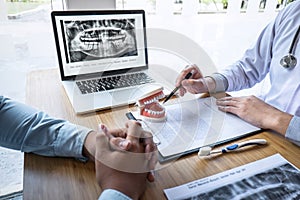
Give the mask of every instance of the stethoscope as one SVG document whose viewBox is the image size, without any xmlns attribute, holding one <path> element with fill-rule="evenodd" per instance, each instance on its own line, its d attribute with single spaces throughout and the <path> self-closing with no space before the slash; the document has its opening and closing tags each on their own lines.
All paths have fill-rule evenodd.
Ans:
<svg viewBox="0 0 300 200">
<path fill-rule="evenodd" d="M 281 59 L 280 62 L 280 63 L 283 67 L 288 69 L 293 68 L 295 67 L 297 63 L 297 59 L 293 54 L 294 49 L 297 43 L 297 41 L 299 34 L 300 30 L 300 26 L 299 26 L 291 44 L 288 54 Z"/>
</svg>

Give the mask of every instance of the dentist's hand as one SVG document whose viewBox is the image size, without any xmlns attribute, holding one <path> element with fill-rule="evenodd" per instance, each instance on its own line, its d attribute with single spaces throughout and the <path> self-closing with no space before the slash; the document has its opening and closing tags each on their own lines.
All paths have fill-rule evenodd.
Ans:
<svg viewBox="0 0 300 200">
<path fill-rule="evenodd" d="M 208 77 L 204 78 L 202 73 L 200 69 L 195 65 L 191 65 L 187 67 L 179 74 L 179 75 L 176 80 L 176 82 L 175 86 L 177 87 L 181 85 L 180 89 L 179 90 L 179 95 L 182 96 L 187 92 L 194 94 L 202 93 L 206 93 L 213 90 L 215 87 L 215 82 L 212 78 Z M 186 75 L 191 72 L 192 76 L 188 79 L 184 79 Z"/>
<path fill-rule="evenodd" d="M 232 113 L 238 116 L 248 122 L 258 127 L 265 129 L 270 129 L 282 134 L 283 135 L 285 134 L 288 126 L 292 117 L 292 115 L 285 113 L 266 103 L 258 98 L 254 96 L 249 96 L 245 97 L 225 97 L 217 100 L 217 105 L 219 109 L 223 111 Z"/>
</svg>

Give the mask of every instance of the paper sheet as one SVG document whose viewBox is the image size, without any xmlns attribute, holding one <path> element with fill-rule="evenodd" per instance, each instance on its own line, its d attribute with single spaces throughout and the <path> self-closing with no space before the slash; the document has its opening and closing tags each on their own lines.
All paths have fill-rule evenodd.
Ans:
<svg viewBox="0 0 300 200">
<path fill-rule="evenodd" d="M 217 143 L 221 143 L 227 141 L 241 137 L 259 130 L 257 127 L 253 126 L 234 115 L 219 111 L 215 103 L 216 99 L 212 97 L 207 98 L 203 98 L 181 102 L 177 104 L 165 106 L 167 114 L 167 120 L 163 122 L 154 122 L 144 121 L 151 131 L 156 139 L 160 141 L 158 149 L 162 157 L 159 161 L 167 160 L 173 156 L 189 153 L 199 149 L 200 147 Z M 142 118 L 137 113 L 133 113 L 138 118 Z"/>
<path fill-rule="evenodd" d="M 202 179 L 191 182 L 177 187 L 166 189 L 164 191 L 169 200 L 192 199 L 209 199 L 211 200 L 224 199 L 239 200 L 237 199 L 258 200 L 256 199 L 265 200 L 274 199 L 279 200 L 300 199 L 300 170 L 291 164 L 279 154 L 274 155 L 254 162 Z"/>
<path fill-rule="evenodd" d="M 16 193 L 21 193 L 23 189 L 23 173 L 24 157 L 24 153 L 22 153 L 18 151 L 4 148 L 0 147 L 0 200 L 3 199 L 8 199 L 9 194 Z"/>
</svg>

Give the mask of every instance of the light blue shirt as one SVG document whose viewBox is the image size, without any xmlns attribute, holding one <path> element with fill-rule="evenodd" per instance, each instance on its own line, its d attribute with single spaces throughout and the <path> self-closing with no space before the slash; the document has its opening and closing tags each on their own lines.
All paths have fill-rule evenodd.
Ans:
<svg viewBox="0 0 300 200">
<path fill-rule="evenodd" d="M 249 88 L 260 82 L 269 74 L 270 78 L 270 88 L 267 93 L 259 97 L 267 103 L 277 108 L 282 111 L 292 114 L 294 116 L 287 130 L 286 137 L 290 139 L 297 144 L 300 145 L 300 78 L 300 40 L 296 43 L 293 54 L 297 57 L 298 61 L 297 65 L 292 69 L 287 69 L 281 66 L 280 63 L 281 58 L 288 54 L 292 41 L 300 24 L 300 1 L 291 3 L 277 15 L 276 19 L 272 22 L 263 30 L 254 46 L 246 51 L 242 59 L 222 70 L 219 72 L 227 79 L 221 83 L 226 85 L 227 91 L 237 91 L 243 89 Z M 217 78 L 223 79 L 219 75 Z M 220 85 L 218 88 L 222 88 Z"/>
<path fill-rule="evenodd" d="M 73 157 L 84 160 L 88 160 L 82 154 L 84 142 L 87 135 L 91 130 L 91 129 L 70 123 L 70 122 L 64 120 L 53 118 L 43 112 L 40 112 L 33 108 L 0 95 L 0 146 L 25 152 L 29 152 L 45 156 Z M 130 198 L 116 190 L 105 190 L 98 199 L 128 200 Z"/>
<path fill-rule="evenodd" d="M 92 130 L 90 129 L 76 125 L 64 120 L 52 118 L 43 112 L 40 112 L 33 108 L 26 105 L 1 96 L 0 97 L 0 145 L 4 147 L 17 150 L 21 150 L 23 152 L 31 152 L 39 155 L 50 156 L 73 157 L 81 159 L 85 159 L 82 154 L 84 141 L 87 135 Z"/>
<path fill-rule="evenodd" d="M 122 193 L 116 190 L 112 189 L 107 189 L 105 190 L 101 193 L 101 195 L 98 200 L 130 200 L 132 199 Z"/>
</svg>

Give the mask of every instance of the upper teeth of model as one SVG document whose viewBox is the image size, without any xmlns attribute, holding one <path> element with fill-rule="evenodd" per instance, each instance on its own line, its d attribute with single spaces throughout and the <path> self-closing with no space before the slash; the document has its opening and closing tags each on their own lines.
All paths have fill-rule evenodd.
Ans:
<svg viewBox="0 0 300 200">
<path fill-rule="evenodd" d="M 144 104 L 148 104 L 152 103 L 157 100 L 163 98 L 163 96 L 165 95 L 161 94 L 157 96 L 156 96 L 151 99 L 144 101 Z"/>
</svg>

